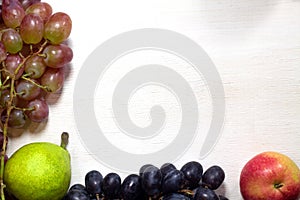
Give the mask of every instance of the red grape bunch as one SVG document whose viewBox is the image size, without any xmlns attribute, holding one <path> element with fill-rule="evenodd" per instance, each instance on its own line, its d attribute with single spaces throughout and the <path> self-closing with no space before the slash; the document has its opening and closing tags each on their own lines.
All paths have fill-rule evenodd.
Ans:
<svg viewBox="0 0 300 200">
<path fill-rule="evenodd" d="M 15 128 L 23 128 L 27 119 L 36 122 L 41 122 L 48 118 L 49 111 L 48 105 L 44 97 L 47 92 L 57 92 L 62 88 L 64 81 L 64 67 L 72 60 L 73 56 L 72 50 L 65 42 L 71 33 L 72 25 L 71 18 L 65 13 L 61 12 L 53 13 L 52 8 L 48 3 L 35 0 L 3 0 L 1 10 L 2 14 L 1 25 L 0 57 L 1 67 L 0 92 L 1 90 L 0 105 L 2 110 L 1 119 L 4 127 L 6 123 L 8 127 Z"/>
<path fill-rule="evenodd" d="M 68 45 L 67 40 L 71 32 L 72 26 L 72 22 L 70 16 L 63 12 L 58 12 L 54 13 L 51 6 L 47 3 L 40 0 L 2 0 L 0 7 L 0 111 L 0 126 L 2 150 L 0 174 L 1 196 L 3 192 L 3 177 L 4 159 L 6 151 L 7 141 L 2 138 L 7 138 L 8 133 L 16 129 L 26 129 L 27 122 L 34 122 L 39 123 L 47 120 L 49 113 L 49 109 L 46 95 L 49 93 L 55 93 L 60 91 L 64 83 L 65 69 L 73 59 L 73 51 Z"/>
</svg>

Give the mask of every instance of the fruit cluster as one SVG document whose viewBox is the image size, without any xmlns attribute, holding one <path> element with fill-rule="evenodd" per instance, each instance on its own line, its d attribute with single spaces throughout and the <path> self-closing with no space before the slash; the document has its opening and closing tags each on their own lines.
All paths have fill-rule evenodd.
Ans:
<svg viewBox="0 0 300 200">
<path fill-rule="evenodd" d="M 0 7 L 0 133 L 0 142 L 2 151 L 0 173 L 0 182 L 3 182 L 4 163 L 7 159 L 6 152 L 8 134 L 13 132 L 13 129 L 25 129 L 30 122 L 40 123 L 48 119 L 49 109 L 47 98 L 48 94 L 60 91 L 64 84 L 65 70 L 73 58 L 73 50 L 67 45 L 67 40 L 71 32 L 72 26 L 72 22 L 70 16 L 62 12 L 53 13 L 52 7 L 47 3 L 40 0 L 2 0 Z M 1 198 L 3 199 L 4 184 L 1 184 Z"/>
<path fill-rule="evenodd" d="M 73 58 L 73 50 L 65 43 L 71 32 L 72 26 L 72 22 L 69 16 L 65 13 L 61 12 L 53 13 L 52 8 L 48 3 L 37 0 L 3 0 L 0 11 L 0 111 L 0 130 L 4 132 L 0 136 L 0 142 L 2 150 L 6 151 L 8 128 L 25 128 L 29 122 L 34 122 L 39 123 L 47 120 L 49 113 L 49 108 L 46 98 L 47 94 L 59 91 L 62 87 L 64 83 L 65 68 Z M 6 139 L 4 143 L 4 136 Z"/>
<path fill-rule="evenodd" d="M 37 0 L 3 0 L 1 7 L 0 32 L 0 60 L 1 64 L 0 89 L 1 93 L 0 98 L 1 118 L 2 126 L 6 123 L 8 127 L 15 128 L 23 128 L 26 123 L 26 119 L 35 122 L 41 122 L 47 119 L 49 111 L 48 105 L 45 99 L 45 95 L 49 92 L 56 92 L 62 88 L 64 81 L 64 67 L 72 60 L 73 56 L 72 50 L 65 42 L 71 33 L 72 23 L 70 18 L 67 14 L 62 12 L 52 13 L 52 8 L 48 3 Z"/>
<path fill-rule="evenodd" d="M 209 200 L 226 200 L 227 198 L 221 195 L 218 195 L 215 190 L 224 182 L 225 176 L 224 170 L 219 166 L 215 165 L 210 167 L 203 172 L 203 167 L 198 161 L 190 161 L 181 167 L 181 169 L 177 169 L 173 164 L 169 163 L 164 164 L 159 168 L 151 164 L 147 164 L 141 167 L 138 174 L 129 174 L 122 182 L 119 175 L 115 173 L 108 173 L 104 178 L 99 171 L 93 170 L 87 173 L 85 177 L 85 185 L 79 184 L 75 184 L 71 186 L 64 198 L 64 200 L 97 200 L 104 199 L 143 200 L 154 199 L 169 200 L 200 200 L 204 199 Z"/>
</svg>

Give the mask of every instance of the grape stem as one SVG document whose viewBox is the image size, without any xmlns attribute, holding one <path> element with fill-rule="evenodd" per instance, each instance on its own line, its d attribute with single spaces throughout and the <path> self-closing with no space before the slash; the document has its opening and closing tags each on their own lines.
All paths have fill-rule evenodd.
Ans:
<svg viewBox="0 0 300 200">
<path fill-rule="evenodd" d="M 25 108 L 21 108 L 19 107 L 13 106 L 13 109 L 25 111 L 31 111 L 35 109 L 34 107 Z"/>
<path fill-rule="evenodd" d="M 7 117 L 5 121 L 5 123 L 3 129 L 3 137 L 4 137 L 2 149 L 1 156 L 1 160 L 0 177 L 1 195 L 1 199 L 4 200 L 5 200 L 5 196 L 4 191 L 5 185 L 3 181 L 4 173 L 4 158 L 6 154 L 6 150 L 7 140 L 6 141 L 8 127 L 8 123 L 10 114 L 13 107 L 12 104 L 13 100 L 14 88 L 15 79 L 14 76 L 11 80 L 10 97 L 10 98 L 7 104 Z"/>
<path fill-rule="evenodd" d="M 12 109 L 16 107 L 13 105 L 13 101 L 16 95 L 15 88 L 16 76 L 21 68 L 29 58 L 34 57 L 32 56 L 40 55 L 46 46 L 48 42 L 46 39 L 45 41 L 36 52 L 32 52 L 26 57 L 23 60 L 18 66 L 14 73 L 15 74 L 11 77 L 7 76 L 4 82 L 7 83 L 10 79 L 10 98 L 7 102 L 7 107 L 6 116 L 5 122 L 3 126 L 3 138 L 4 138 L 1 152 L 0 167 L 0 192 L 1 200 L 5 200 L 5 195 L 4 191 L 5 187 L 4 180 L 4 164 L 5 166 L 4 159 L 6 152 L 7 140 L 6 140 L 8 133 L 8 123 Z M 30 79 L 25 77 L 21 77 L 32 82 L 34 82 Z M 1 86 L 0 90 L 2 91 L 3 89 Z M 5 67 L 4 63 L 3 61 L 3 66 Z M 66 146 L 65 144 L 64 149 Z"/>
<path fill-rule="evenodd" d="M 41 85 L 35 82 L 31 79 L 26 77 L 27 76 L 22 76 L 21 78 L 25 80 L 30 82 L 36 86 L 46 91 L 46 92 L 50 92 L 51 90 L 46 86 Z"/>
</svg>

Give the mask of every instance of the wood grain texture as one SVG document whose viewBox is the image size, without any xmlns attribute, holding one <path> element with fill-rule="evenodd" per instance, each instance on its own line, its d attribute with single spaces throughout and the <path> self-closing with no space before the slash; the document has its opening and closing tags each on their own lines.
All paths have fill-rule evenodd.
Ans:
<svg viewBox="0 0 300 200">
<path fill-rule="evenodd" d="M 219 191 L 231 199 L 242 200 L 239 190 L 239 174 L 246 161 L 258 153 L 268 150 L 278 151 L 290 156 L 300 167 L 300 153 L 299 149 L 300 133 L 300 1 L 296 0 L 221 0 L 211 1 L 201 0 L 171 1 L 163 0 L 143 1 L 139 0 L 87 1 L 86 2 L 69 0 L 61 1 L 48 0 L 54 11 L 63 11 L 71 15 L 73 22 L 73 28 L 69 42 L 74 52 L 74 59 L 68 71 L 65 85 L 60 95 L 50 95 L 48 99 L 51 103 L 49 120 L 45 124 L 33 125 L 20 136 L 11 139 L 8 148 L 10 154 L 25 143 L 36 141 L 50 141 L 59 144 L 61 131 L 66 131 L 71 134 L 69 148 L 72 158 L 72 183 L 84 183 L 84 176 L 90 169 L 97 169 L 105 174 L 111 171 L 117 171 L 123 178 L 130 172 L 123 172 L 106 166 L 105 162 L 99 162 L 82 142 L 79 134 L 84 134 L 84 130 L 78 131 L 74 120 L 73 99 L 74 87 L 79 71 L 88 55 L 99 45 L 113 36 L 126 31 L 141 28 L 162 28 L 176 31 L 187 36 L 199 44 L 207 53 L 214 63 L 221 77 L 225 91 L 226 113 L 221 136 L 216 145 L 209 155 L 204 158 L 199 159 L 199 150 L 203 141 L 203 132 L 197 136 L 192 146 L 180 159 L 176 160 L 175 165 L 179 167 L 189 160 L 199 160 L 205 168 L 215 164 L 222 166 L 226 172 L 225 183 Z M 190 80 L 201 106 L 201 130 L 207 130 L 211 114 L 210 100 L 202 78 L 196 80 L 192 73 Z M 133 119 L 138 123 L 145 124 L 149 123 L 148 114 L 148 107 L 140 101 L 136 106 L 128 105 L 132 110 Z M 111 89 L 109 84 L 103 88 L 98 88 L 98 92 Z M 161 103 L 168 103 L 170 99 L 161 96 Z M 170 101 L 174 108 L 178 108 L 176 101 Z M 127 146 L 135 145 L 135 143 L 126 144 L 122 141 Z M 169 63 L 177 64 L 171 59 Z M 180 72 L 185 74 L 185 68 Z M 101 140 L 97 143 L 101 147 Z M 165 141 L 160 141 L 163 146 Z"/>
</svg>

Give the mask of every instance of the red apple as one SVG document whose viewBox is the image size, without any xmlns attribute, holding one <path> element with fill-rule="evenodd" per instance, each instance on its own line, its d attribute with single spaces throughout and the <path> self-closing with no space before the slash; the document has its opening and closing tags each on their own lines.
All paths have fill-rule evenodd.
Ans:
<svg viewBox="0 0 300 200">
<path fill-rule="evenodd" d="M 300 193 L 300 170 L 296 163 L 287 156 L 277 152 L 264 152 L 257 155 L 247 162 L 243 168 L 240 175 L 240 191 L 242 195 L 245 200 L 296 200 Z"/>
</svg>

